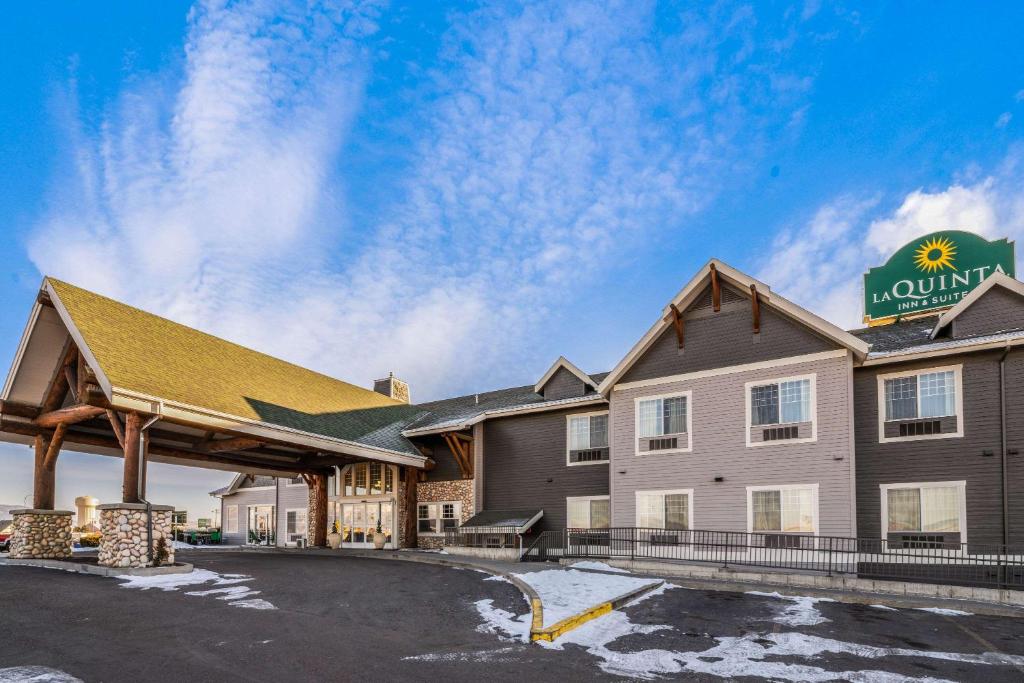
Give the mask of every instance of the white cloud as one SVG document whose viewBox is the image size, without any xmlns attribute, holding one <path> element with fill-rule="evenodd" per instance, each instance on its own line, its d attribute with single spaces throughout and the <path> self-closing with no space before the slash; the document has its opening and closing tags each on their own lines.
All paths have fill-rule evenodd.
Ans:
<svg viewBox="0 0 1024 683">
<path fill-rule="evenodd" d="M 995 128 L 1005 128 L 1009 124 L 1012 119 L 1012 113 L 1008 112 L 1003 112 L 997 119 L 995 123 Z"/>
<path fill-rule="evenodd" d="M 1020 150 L 1014 150 L 991 174 L 972 183 L 956 183 L 937 191 L 916 190 L 906 194 L 895 208 L 886 212 L 878 198 L 864 199 L 841 197 L 821 207 L 806 225 L 783 231 L 776 239 L 770 256 L 762 265 L 758 276 L 777 291 L 837 324 L 852 328 L 860 325 L 863 307 L 862 274 L 871 267 L 882 264 L 897 249 L 915 238 L 934 231 L 955 229 L 976 232 L 990 239 L 1008 236 L 1015 239 L 1024 236 L 1024 192 L 1020 191 L 1022 177 Z"/>
<path fill-rule="evenodd" d="M 787 72 L 784 52 L 760 37 L 761 26 L 750 8 L 732 13 L 682 14 L 674 31 L 661 34 L 650 3 L 542 3 L 453 14 L 439 64 L 425 84 L 409 161 L 395 185 L 402 193 L 370 212 L 371 225 L 348 226 L 344 177 L 359 173 L 342 153 L 380 46 L 372 36 L 388 17 L 371 5 L 269 7 L 260 2 L 223 5 L 211 2 L 196 8 L 189 21 L 183 78 L 159 77 L 133 86 L 120 98 L 98 133 L 76 131 L 74 178 L 60 186 L 56 210 L 41 222 L 30 243 L 31 259 L 43 270 L 184 322 L 363 385 L 391 369 L 411 382 L 414 399 L 523 381 L 522 367 L 546 367 L 533 341 L 559 308 L 585 295 L 603 271 L 651 240 L 678 239 L 689 218 L 717 193 L 721 174 L 750 163 L 746 150 L 771 125 L 784 126 L 807 94 L 807 74 Z"/>
</svg>

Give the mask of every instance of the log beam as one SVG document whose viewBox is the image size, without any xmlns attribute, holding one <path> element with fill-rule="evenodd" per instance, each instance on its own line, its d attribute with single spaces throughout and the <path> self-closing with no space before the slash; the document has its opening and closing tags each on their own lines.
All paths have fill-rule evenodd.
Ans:
<svg viewBox="0 0 1024 683">
<path fill-rule="evenodd" d="M 266 444 L 262 441 L 255 439 L 243 437 L 234 437 L 222 440 L 216 440 L 205 443 L 203 449 L 212 453 L 238 451 L 247 450 L 251 448 L 260 447 Z"/>
<path fill-rule="evenodd" d="M 33 422 L 38 426 L 44 428 L 52 428 L 62 424 L 70 425 L 97 417 L 104 414 L 105 410 L 99 407 L 83 404 L 79 404 L 64 408 L 42 413 Z"/>
<path fill-rule="evenodd" d="M 682 314 L 674 303 L 670 303 L 670 307 L 672 311 L 672 320 L 677 339 L 678 349 L 684 349 L 684 320 Z"/>
<path fill-rule="evenodd" d="M 48 469 L 55 469 L 56 461 L 62 447 L 68 427 L 64 422 L 58 425 L 49 441 L 49 444 L 46 452 L 44 466 Z"/>
<path fill-rule="evenodd" d="M 759 334 L 761 325 L 759 298 L 755 283 L 751 284 L 750 288 L 752 303 L 752 308 L 753 330 L 754 334 Z"/>
<path fill-rule="evenodd" d="M 77 350 L 73 342 L 69 341 L 62 357 L 61 363 L 50 382 L 42 407 L 41 413 L 47 413 L 56 410 L 62 405 L 69 390 L 68 378 L 65 369 L 71 366 L 77 356 Z"/>
<path fill-rule="evenodd" d="M 143 418 L 138 413 L 132 412 L 127 414 L 125 422 L 125 427 L 123 475 L 122 501 L 126 503 L 139 503 L 140 467 L 140 430 Z"/>
<path fill-rule="evenodd" d="M 445 441 L 452 453 L 460 469 L 463 479 L 473 479 L 472 438 L 453 432 L 449 432 L 442 435 Z"/>
<path fill-rule="evenodd" d="M 709 266 L 711 280 L 712 298 L 713 309 L 715 313 L 720 312 L 721 306 L 721 287 L 719 275 L 715 264 L 711 263 Z"/>
<path fill-rule="evenodd" d="M 105 412 L 107 416 L 113 432 L 121 449 L 124 450 L 125 440 L 125 436 L 124 427 L 118 414 L 114 410 L 108 409 Z"/>
<path fill-rule="evenodd" d="M 24 403 L 6 400 L 0 400 L 0 415 L 9 415 L 31 419 L 35 419 L 39 415 L 40 411 L 39 407 Z"/>
</svg>

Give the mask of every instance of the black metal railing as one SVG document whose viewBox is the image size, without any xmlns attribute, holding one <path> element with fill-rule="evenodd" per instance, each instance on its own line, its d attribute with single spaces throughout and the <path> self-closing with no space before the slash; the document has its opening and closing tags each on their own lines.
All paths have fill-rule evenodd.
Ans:
<svg viewBox="0 0 1024 683">
<path fill-rule="evenodd" d="M 854 575 L 862 578 L 1024 589 L 1024 549 L 1008 549 L 1002 546 L 959 543 L 950 539 L 902 535 L 890 540 L 780 533 L 660 529 L 627 527 L 604 529 L 570 529 L 542 532 L 522 555 L 523 561 L 542 561 L 572 558 L 650 560 L 710 564 L 726 567 L 755 567 L 788 571 Z"/>
<path fill-rule="evenodd" d="M 517 527 L 513 526 L 505 527 L 465 527 L 447 530 L 444 543 L 445 547 L 465 548 L 514 549 L 521 552 L 522 548 L 522 537 Z"/>
</svg>

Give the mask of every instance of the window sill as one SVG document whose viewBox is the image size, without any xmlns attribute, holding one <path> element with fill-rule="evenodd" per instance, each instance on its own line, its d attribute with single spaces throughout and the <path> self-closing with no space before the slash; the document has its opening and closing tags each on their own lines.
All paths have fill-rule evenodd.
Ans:
<svg viewBox="0 0 1024 683">
<path fill-rule="evenodd" d="M 684 449 L 672 449 L 648 451 L 640 451 L 638 450 L 634 452 L 634 456 L 638 457 L 642 457 L 662 455 L 684 454 L 693 452 L 692 446 Z"/>
<path fill-rule="evenodd" d="M 584 466 L 591 465 L 606 465 L 610 464 L 610 459 L 605 459 L 607 460 L 603 460 L 580 462 L 573 463 L 571 462 L 567 462 L 568 467 Z"/>
<path fill-rule="evenodd" d="M 879 443 L 905 442 L 912 441 L 961 438 L 964 436 L 962 431 L 957 432 L 943 433 L 938 434 L 907 436 L 898 436 L 888 437 L 880 436 Z"/>
</svg>

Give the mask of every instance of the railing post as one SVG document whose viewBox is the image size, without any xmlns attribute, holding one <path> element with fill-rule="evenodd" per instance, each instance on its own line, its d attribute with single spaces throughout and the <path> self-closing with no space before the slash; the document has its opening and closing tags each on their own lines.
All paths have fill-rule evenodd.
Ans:
<svg viewBox="0 0 1024 683">
<path fill-rule="evenodd" d="M 630 548 L 631 562 L 635 562 L 636 546 L 636 540 L 637 530 L 635 526 L 630 529 Z"/>
<path fill-rule="evenodd" d="M 832 537 L 828 537 L 828 555 L 827 574 L 830 578 L 832 576 L 833 554 L 833 541 Z"/>
</svg>

